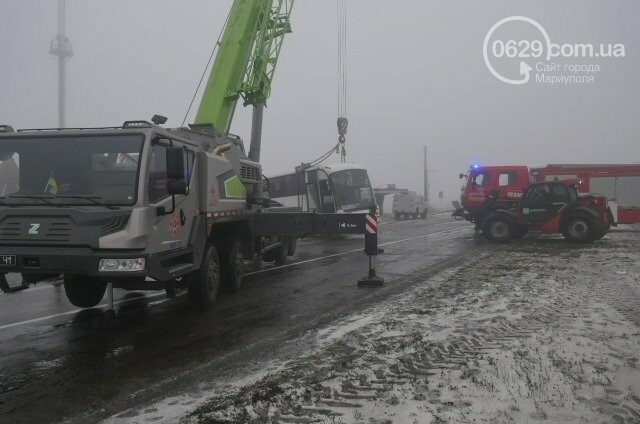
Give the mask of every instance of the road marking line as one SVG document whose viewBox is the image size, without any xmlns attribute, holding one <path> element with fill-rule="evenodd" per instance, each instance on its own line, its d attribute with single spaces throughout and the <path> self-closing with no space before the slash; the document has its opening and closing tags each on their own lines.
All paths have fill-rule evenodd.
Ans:
<svg viewBox="0 0 640 424">
<path fill-rule="evenodd" d="M 27 320 L 19 322 L 9 324 L 1 325 L 0 330 L 2 330 L 22 325 L 24 325 L 42 321 L 54 318 L 60 317 L 77 313 L 85 309 L 75 309 L 73 310 L 64 312 Z M 166 294 L 163 292 L 159 292 L 157 293 L 153 293 L 145 296 L 145 298 L 153 298 Z M 132 299 L 126 299 L 124 300 L 114 301 L 114 305 L 126 302 Z M 96 306 L 93 308 L 103 308 L 107 307 L 107 303 L 103 303 Z"/>
<path fill-rule="evenodd" d="M 363 252 L 363 248 L 359 248 L 344 252 L 328 255 L 323 257 L 310 259 L 293 263 L 283 265 L 278 267 L 246 274 L 247 275 L 255 275 L 269 271 L 278 270 L 335 257 L 342 256 L 357 252 Z M 77 313 L 84 309 L 75 309 L 73 310 L 60 313 L 9 324 L 1 325 L 0 330 L 2 330 L 18 326 L 30 324 Z M 379 246 L 386 246 L 400 243 L 424 238 L 456 231 L 460 230 L 456 228 L 412 237 L 379 244 Z M 163 292 L 159 292 L 145 295 L 146 298 L 153 298 L 166 294 Z M 114 305 L 129 301 L 129 299 L 116 301 L 115 300 Z M 104 303 L 96 306 L 95 308 L 103 308 L 108 305 Z"/>
<path fill-rule="evenodd" d="M 245 274 L 246 275 L 257 275 L 261 273 L 282 269 L 304 264 L 345 255 L 357 252 L 363 252 L 365 248 L 359 248 L 343 252 L 297 262 L 291 263 L 268 269 Z M 459 230 L 457 229 L 450 229 L 437 232 L 408 238 L 384 243 L 377 245 L 380 246 L 384 246 L 391 245 L 403 242 L 424 238 L 435 235 L 438 235 Z"/>
</svg>

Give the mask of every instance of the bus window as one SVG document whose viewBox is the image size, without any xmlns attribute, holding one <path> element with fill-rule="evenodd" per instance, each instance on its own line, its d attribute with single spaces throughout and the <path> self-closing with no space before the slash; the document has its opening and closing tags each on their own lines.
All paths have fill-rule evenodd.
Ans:
<svg viewBox="0 0 640 424">
<path fill-rule="evenodd" d="M 335 197 L 337 209 L 347 212 L 350 210 L 363 209 L 368 209 L 376 205 L 371 186 L 366 170 L 360 169 L 351 169 L 332 173 L 329 177 L 330 181 Z"/>
</svg>

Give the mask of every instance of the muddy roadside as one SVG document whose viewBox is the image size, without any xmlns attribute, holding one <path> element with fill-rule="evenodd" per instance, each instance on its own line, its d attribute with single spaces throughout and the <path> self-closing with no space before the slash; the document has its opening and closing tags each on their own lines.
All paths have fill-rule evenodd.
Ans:
<svg viewBox="0 0 640 424">
<path fill-rule="evenodd" d="M 628 227 L 613 232 L 598 244 L 576 247 L 556 238 L 527 239 L 473 259 L 466 264 L 426 280 L 418 289 L 313 334 L 316 349 L 249 383 L 222 388 L 218 394 L 182 419 L 183 423 L 278 422 L 377 423 L 484 422 L 640 422 L 640 372 L 637 353 L 640 337 L 636 319 L 640 305 L 640 228 Z"/>
</svg>

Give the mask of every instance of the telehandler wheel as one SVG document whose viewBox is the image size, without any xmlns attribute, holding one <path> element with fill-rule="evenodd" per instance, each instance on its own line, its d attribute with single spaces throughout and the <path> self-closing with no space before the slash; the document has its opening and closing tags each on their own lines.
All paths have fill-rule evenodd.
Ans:
<svg viewBox="0 0 640 424">
<path fill-rule="evenodd" d="M 569 241 L 575 243 L 589 243 L 595 240 L 599 232 L 599 230 L 594 220 L 581 215 L 574 215 L 568 219 L 562 230 L 564 237 Z"/>
<path fill-rule="evenodd" d="M 105 293 L 107 285 L 105 282 L 99 280 L 94 277 L 90 277 L 83 275 L 64 275 L 64 289 L 67 297 L 71 304 L 77 307 L 86 308 L 91 308 L 99 304 Z"/>
<path fill-rule="evenodd" d="M 244 262 L 245 258 L 243 253 L 242 242 L 238 239 L 236 239 L 231 241 L 228 247 L 223 252 L 221 256 L 221 263 L 220 263 L 222 282 L 226 292 L 235 293 L 239 291 L 242 285 L 242 277 L 244 273 Z"/>
<path fill-rule="evenodd" d="M 508 218 L 499 215 L 495 215 L 492 217 L 490 217 L 483 232 L 488 239 L 497 242 L 504 243 L 509 241 L 513 237 L 514 231 L 511 223 Z"/>
<path fill-rule="evenodd" d="M 606 227 L 602 228 L 602 230 L 598 233 L 594 239 L 594 240 L 598 240 L 602 238 L 609 232 L 611 227 L 611 223 L 609 222 Z"/>
<path fill-rule="evenodd" d="M 205 251 L 200 268 L 189 276 L 189 281 L 188 290 L 192 303 L 197 306 L 200 311 L 207 311 L 211 309 L 217 297 L 221 280 L 218 254 L 214 246 L 210 246 Z"/>
</svg>

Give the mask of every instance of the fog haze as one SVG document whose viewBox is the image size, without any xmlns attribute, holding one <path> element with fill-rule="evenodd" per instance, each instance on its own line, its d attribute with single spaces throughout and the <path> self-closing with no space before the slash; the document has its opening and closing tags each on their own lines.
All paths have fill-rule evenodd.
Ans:
<svg viewBox="0 0 640 424">
<path fill-rule="evenodd" d="M 444 190 L 446 203 L 458 198 L 460 183 L 456 176 L 472 163 L 543 165 L 550 163 L 596 163 L 640 162 L 640 96 L 638 2 L 566 1 L 417 1 L 348 0 L 348 40 L 349 58 L 347 159 L 367 166 L 374 187 L 392 183 L 418 191 L 422 191 L 422 145 L 429 145 L 431 204 L 438 207 L 437 191 Z M 114 126 L 131 119 L 148 119 L 155 113 L 169 117 L 168 126 L 180 126 L 200 75 L 229 10 L 232 0 L 148 0 L 126 1 L 67 0 L 67 32 L 76 55 L 68 61 L 67 98 L 67 126 Z M 297 0 L 293 17 L 293 33 L 286 39 L 265 117 L 262 152 L 265 175 L 291 170 L 296 164 L 316 158 L 337 142 L 336 118 L 338 106 L 336 1 Z M 1 0 L 0 5 L 0 75 L 2 83 L 0 121 L 21 128 L 57 127 L 57 65 L 48 53 L 49 43 L 57 31 L 57 2 L 52 0 Z M 592 85 L 507 85 L 490 74 L 483 61 L 482 44 L 488 29 L 503 17 L 521 14 L 541 22 L 552 37 L 563 42 L 624 43 L 627 57 L 602 62 L 602 71 Z M 248 141 L 250 133 L 250 110 L 238 107 L 231 130 Z M 192 121 L 197 104 L 186 121 Z"/>
</svg>

